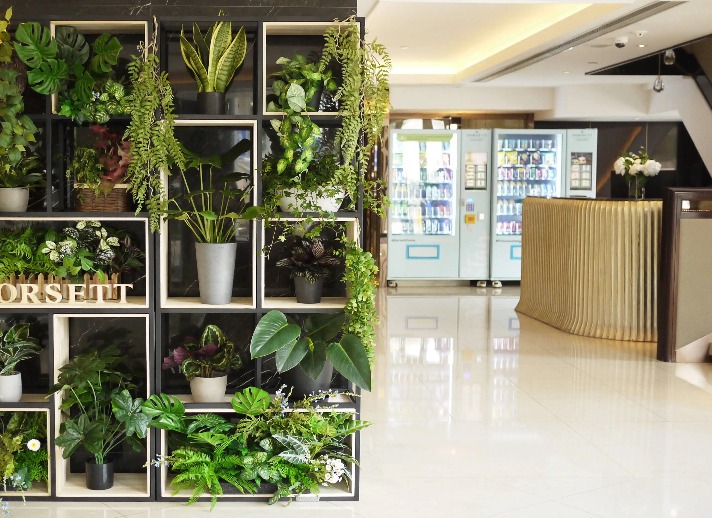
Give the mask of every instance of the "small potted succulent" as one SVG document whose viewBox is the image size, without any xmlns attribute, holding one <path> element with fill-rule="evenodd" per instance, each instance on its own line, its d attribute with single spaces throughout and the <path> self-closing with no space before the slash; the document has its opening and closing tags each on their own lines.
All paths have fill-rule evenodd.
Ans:
<svg viewBox="0 0 712 518">
<path fill-rule="evenodd" d="M 218 21 L 203 34 L 197 24 L 193 23 L 192 39 L 194 44 L 190 43 L 181 28 L 180 43 L 181 53 L 185 63 L 195 77 L 198 88 L 198 113 L 221 115 L 225 113 L 225 92 L 238 68 L 242 65 L 246 54 L 247 44 L 244 27 L 241 27 L 233 39 L 232 32 L 232 24 L 228 21 Z"/>
<path fill-rule="evenodd" d="M 18 363 L 39 353 L 41 347 L 36 339 L 29 336 L 29 323 L 14 324 L 3 334 L 0 330 L 0 403 L 21 401 L 22 395 L 22 386 L 21 373 L 14 371 Z"/>
<path fill-rule="evenodd" d="M 283 380 L 294 387 L 294 394 L 298 396 L 329 388 L 334 368 L 347 379 L 364 390 L 371 390 L 371 369 L 366 349 L 358 336 L 342 333 L 345 317 L 343 312 L 310 315 L 301 326 L 281 312 L 273 310 L 264 315 L 256 326 L 250 344 L 252 359 L 258 358 L 274 353 L 278 372 L 288 374 Z"/>
<path fill-rule="evenodd" d="M 114 132 L 104 125 L 92 125 L 91 130 L 96 137 L 95 141 L 92 146 L 81 146 L 76 148 L 67 172 L 67 178 L 73 178 L 75 182 L 76 202 L 76 209 L 81 212 L 123 212 L 128 210 L 128 184 L 124 183 L 126 173 L 131 160 L 131 143 L 122 139 L 122 135 Z"/>
<path fill-rule="evenodd" d="M 294 279 L 297 303 L 314 304 L 320 303 L 323 286 L 323 282 L 331 273 L 333 268 L 341 264 L 341 260 L 332 254 L 333 248 L 319 237 L 311 237 L 295 236 L 289 251 L 289 257 L 281 259 L 276 263 L 277 267 L 290 269 L 290 277 Z"/>
<path fill-rule="evenodd" d="M 230 341 L 220 328 L 215 325 L 207 325 L 198 341 L 193 337 L 186 337 L 182 345 L 174 349 L 163 359 L 162 370 L 179 368 L 190 383 L 192 396 L 195 402 L 218 402 L 223 400 L 227 386 L 227 373 L 232 369 L 239 369 L 242 363 L 241 359 L 234 349 L 234 343 Z"/>
</svg>

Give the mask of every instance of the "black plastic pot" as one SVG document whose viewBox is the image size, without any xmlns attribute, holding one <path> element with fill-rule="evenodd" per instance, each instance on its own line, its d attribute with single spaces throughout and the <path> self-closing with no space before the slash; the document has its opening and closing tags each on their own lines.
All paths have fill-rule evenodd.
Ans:
<svg viewBox="0 0 712 518">
<path fill-rule="evenodd" d="M 86 481 L 87 488 L 91 490 L 105 490 L 113 487 L 114 481 L 114 466 L 113 461 L 103 464 L 97 464 L 95 460 L 91 459 L 85 463 Z"/>
<path fill-rule="evenodd" d="M 310 282 L 304 277 L 298 276 L 300 277 L 294 277 L 295 289 L 296 298 L 298 303 L 311 304 L 315 304 L 320 302 L 323 288 L 323 278 L 318 278 L 315 283 Z"/>
<path fill-rule="evenodd" d="M 225 115 L 225 100 L 226 96 L 224 92 L 199 92 L 197 95 L 198 109 L 198 113 L 202 114 L 217 115 Z"/>
<path fill-rule="evenodd" d="M 292 399 L 300 399 L 305 396 L 320 390 L 325 391 L 329 389 L 333 375 L 333 365 L 328 360 L 316 381 L 309 377 L 299 365 L 281 374 L 281 381 L 288 386 L 293 387 L 292 394 Z"/>
</svg>

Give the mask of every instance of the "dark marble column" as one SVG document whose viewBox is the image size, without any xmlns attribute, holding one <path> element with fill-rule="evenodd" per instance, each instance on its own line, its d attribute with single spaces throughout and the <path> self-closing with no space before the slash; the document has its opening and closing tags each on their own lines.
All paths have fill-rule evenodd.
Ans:
<svg viewBox="0 0 712 518">
<path fill-rule="evenodd" d="M 221 9 L 227 16 L 251 18 L 298 17 L 317 19 L 345 18 L 356 12 L 356 0 L 215 0 L 204 2 L 197 0 L 110 0 L 104 3 L 97 0 L 63 0 L 59 3 L 55 0 L 27 0 L 12 2 L 15 18 L 20 19 L 41 18 L 58 15 L 64 17 L 72 15 L 77 16 L 137 17 L 144 18 L 148 16 L 205 16 L 216 15 Z"/>
</svg>

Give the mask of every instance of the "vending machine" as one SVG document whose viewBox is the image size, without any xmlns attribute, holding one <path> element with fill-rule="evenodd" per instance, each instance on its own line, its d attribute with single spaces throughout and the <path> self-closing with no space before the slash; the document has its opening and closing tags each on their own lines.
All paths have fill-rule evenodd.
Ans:
<svg viewBox="0 0 712 518">
<path fill-rule="evenodd" d="M 459 279 L 459 260 L 457 187 L 459 182 L 459 161 L 458 130 L 391 130 L 390 137 L 389 192 L 391 203 L 389 210 L 388 259 L 388 279 Z"/>
<path fill-rule="evenodd" d="M 521 247 L 522 223 L 522 201 L 527 196 L 558 197 L 564 193 L 563 162 L 566 130 L 512 130 L 496 129 L 493 138 L 493 157 L 496 161 L 493 168 L 492 208 L 490 262 L 490 278 L 497 281 L 520 280 L 522 251 Z"/>
<path fill-rule="evenodd" d="M 589 128 L 585 129 L 567 129 L 566 150 L 566 197 L 575 197 L 596 198 L 596 176 L 597 166 L 596 162 L 597 148 L 597 129 Z"/>
<path fill-rule="evenodd" d="M 459 185 L 460 219 L 459 226 L 459 275 L 461 279 L 484 281 L 489 280 L 490 218 L 490 200 L 491 178 L 490 170 L 492 143 L 492 130 L 462 130 L 460 158 L 462 172 Z"/>
</svg>

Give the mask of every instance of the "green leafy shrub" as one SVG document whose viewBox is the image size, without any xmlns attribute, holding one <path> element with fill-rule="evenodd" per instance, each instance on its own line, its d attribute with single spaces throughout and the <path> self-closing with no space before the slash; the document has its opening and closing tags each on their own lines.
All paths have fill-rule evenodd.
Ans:
<svg viewBox="0 0 712 518">
<path fill-rule="evenodd" d="M 46 414 L 42 412 L 0 412 L 0 475 L 3 491 L 12 490 L 25 491 L 31 489 L 34 482 L 46 482 L 48 478 L 48 456 L 46 448 Z"/>
</svg>

